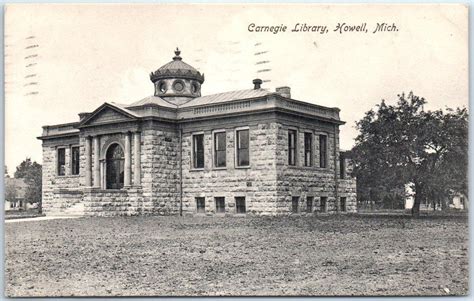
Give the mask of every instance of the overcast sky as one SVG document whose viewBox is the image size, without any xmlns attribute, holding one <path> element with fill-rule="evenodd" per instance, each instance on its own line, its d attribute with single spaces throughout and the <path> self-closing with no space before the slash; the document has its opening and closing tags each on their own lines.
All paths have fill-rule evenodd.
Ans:
<svg viewBox="0 0 474 301">
<path fill-rule="evenodd" d="M 16 5 L 7 7 L 5 18 L 5 88 L 6 92 L 5 159 L 11 175 L 21 161 L 27 157 L 42 163 L 41 141 L 36 139 L 42 132 L 41 126 L 77 121 L 79 112 L 92 111 L 103 103 L 112 101 L 127 104 L 153 94 L 153 86 L 149 79 L 149 74 L 172 59 L 176 45 L 181 49 L 183 60 L 205 73 L 206 78 L 202 88 L 203 95 L 235 90 L 252 88 L 252 79 L 259 77 L 270 82 L 264 83 L 263 88 L 272 89 L 285 85 L 291 87 L 292 98 L 320 105 L 341 108 L 341 119 L 347 122 L 341 129 L 341 149 L 351 149 L 356 135 L 355 122 L 363 117 L 364 113 L 384 99 L 389 103 L 395 103 L 397 94 L 411 91 L 428 99 L 428 109 L 468 106 L 468 45 L 467 8 L 460 5 L 401 5 L 397 6 L 375 5 L 249 5 L 105 5 L 99 5 Z M 247 27 L 252 23 L 263 26 L 286 25 L 288 30 L 277 34 L 249 32 Z M 338 33 L 333 31 L 338 23 L 353 25 L 367 24 L 368 33 Z M 290 32 L 296 23 L 328 27 L 328 33 L 306 32 Z M 376 23 L 396 24 L 398 31 L 373 33 Z M 256 65 L 256 61 L 270 61 L 266 64 Z M 256 72 L 262 69 L 272 69 L 268 72 Z M 254 53 L 266 52 L 259 56 Z"/>
</svg>

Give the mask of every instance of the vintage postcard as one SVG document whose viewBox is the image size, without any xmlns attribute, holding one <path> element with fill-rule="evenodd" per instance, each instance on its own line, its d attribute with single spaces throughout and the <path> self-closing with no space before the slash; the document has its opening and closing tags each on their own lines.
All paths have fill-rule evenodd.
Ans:
<svg viewBox="0 0 474 301">
<path fill-rule="evenodd" d="M 17 4 L 5 6 L 5 191 L 4 195 L 5 237 L 5 297 L 112 296 L 465 296 L 469 293 L 468 208 L 468 7 L 460 4 L 397 5 L 393 4 L 243 4 Z"/>
</svg>

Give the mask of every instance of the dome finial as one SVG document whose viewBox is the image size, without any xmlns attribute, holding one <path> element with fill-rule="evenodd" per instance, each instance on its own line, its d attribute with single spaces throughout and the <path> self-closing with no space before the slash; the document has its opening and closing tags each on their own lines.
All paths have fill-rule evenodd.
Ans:
<svg viewBox="0 0 474 301">
<path fill-rule="evenodd" d="M 177 47 L 174 53 L 175 53 L 175 57 L 173 57 L 173 60 L 181 60 L 182 58 L 180 56 L 181 51 L 180 51 L 178 47 Z"/>
</svg>

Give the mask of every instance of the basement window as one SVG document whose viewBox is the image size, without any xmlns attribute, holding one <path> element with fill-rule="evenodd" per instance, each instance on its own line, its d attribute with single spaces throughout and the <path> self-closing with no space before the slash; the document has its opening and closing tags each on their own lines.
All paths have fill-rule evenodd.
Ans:
<svg viewBox="0 0 474 301">
<path fill-rule="evenodd" d="M 225 213 L 225 198 L 223 197 L 215 197 L 216 209 L 216 213 Z"/>
<path fill-rule="evenodd" d="M 292 213 L 298 213 L 298 209 L 299 197 L 292 197 Z"/>
<path fill-rule="evenodd" d="M 203 197 L 196 197 L 196 212 L 199 213 L 205 213 L 205 198 Z"/>
<path fill-rule="evenodd" d="M 345 212 L 346 210 L 346 197 L 341 197 L 340 200 L 340 211 Z"/>
<path fill-rule="evenodd" d="M 307 202 L 306 211 L 308 213 L 312 213 L 313 207 L 313 197 L 308 196 L 306 200 L 307 201 L 306 204 Z"/>
<path fill-rule="evenodd" d="M 327 197 L 321 197 L 320 200 L 320 212 L 326 212 L 327 210 Z"/>
<path fill-rule="evenodd" d="M 236 204 L 236 213 L 241 214 L 245 214 L 246 212 L 246 202 L 245 197 L 237 197 L 235 198 Z"/>
</svg>

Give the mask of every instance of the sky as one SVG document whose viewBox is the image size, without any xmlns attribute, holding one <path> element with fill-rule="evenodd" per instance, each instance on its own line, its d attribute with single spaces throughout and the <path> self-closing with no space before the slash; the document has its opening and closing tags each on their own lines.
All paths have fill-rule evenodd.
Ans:
<svg viewBox="0 0 474 301">
<path fill-rule="evenodd" d="M 302 4 L 280 5 L 230 4 L 124 5 L 108 4 L 56 5 L 52 4 L 32 5 L 8 5 L 5 14 L 5 163 L 11 176 L 17 166 L 27 157 L 42 163 L 41 141 L 35 138 L 42 134 L 42 126 L 77 121 L 79 112 L 90 112 L 105 102 L 131 103 L 153 94 L 154 89 L 148 74 L 173 59 L 175 47 L 180 47 L 182 59 L 204 73 L 203 95 L 252 88 L 252 79 L 259 77 L 265 81 L 262 87 L 272 90 L 280 86 L 290 86 L 292 98 L 329 107 L 339 107 L 341 119 L 347 122 L 340 129 L 340 149 L 351 149 L 357 134 L 355 122 L 384 98 L 388 104 L 395 104 L 398 94 L 411 91 L 427 100 L 426 109 L 468 107 L 468 11 L 465 6 L 432 4 L 418 5 L 365 5 L 361 4 L 341 5 Z M 258 26 L 287 26 L 287 32 L 249 32 L 248 27 L 252 23 Z M 314 26 L 327 26 L 328 33 L 291 31 L 296 23 Z M 365 25 L 369 32 L 334 32 L 338 23 L 348 25 Z M 378 23 L 395 24 L 398 31 L 372 33 Z M 271 71 L 257 72 L 263 68 Z"/>
</svg>

